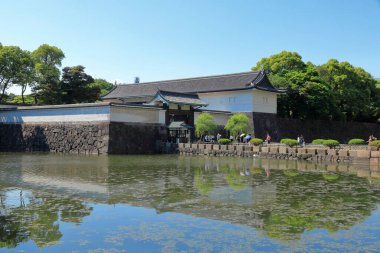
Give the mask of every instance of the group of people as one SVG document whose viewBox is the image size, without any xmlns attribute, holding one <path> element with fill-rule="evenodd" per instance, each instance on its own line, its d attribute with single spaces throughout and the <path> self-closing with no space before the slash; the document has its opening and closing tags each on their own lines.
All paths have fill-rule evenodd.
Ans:
<svg viewBox="0 0 380 253">
<path fill-rule="evenodd" d="M 232 143 L 235 139 L 238 143 L 249 143 L 252 138 L 252 135 L 250 134 L 245 134 L 243 133 L 239 135 L 235 138 L 231 135 L 229 139 Z"/>
<path fill-rule="evenodd" d="M 305 145 L 305 141 L 303 135 L 298 135 L 297 138 L 298 145 L 300 145 L 302 147 L 306 146 Z"/>
<path fill-rule="evenodd" d="M 376 141 L 377 139 L 372 133 L 369 137 L 369 138 L 367 142 L 369 143 L 373 141 Z"/>
</svg>

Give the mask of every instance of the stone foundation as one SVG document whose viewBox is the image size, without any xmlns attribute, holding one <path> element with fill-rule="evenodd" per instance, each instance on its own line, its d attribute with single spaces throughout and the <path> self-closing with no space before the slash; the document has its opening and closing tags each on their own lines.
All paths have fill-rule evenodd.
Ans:
<svg viewBox="0 0 380 253">
<path fill-rule="evenodd" d="M 321 161 L 344 162 L 369 162 L 371 165 L 376 166 L 380 165 L 380 151 L 373 147 L 364 147 L 352 149 L 350 147 L 346 146 L 340 149 L 332 149 L 316 146 L 306 146 L 305 148 L 293 147 L 293 148 L 282 145 L 273 144 L 266 146 L 236 145 L 204 144 L 188 144 L 180 143 L 178 149 L 181 155 L 198 155 L 221 156 L 229 156 L 252 157 L 257 156 L 267 158 L 285 159 L 304 160 Z"/>
<path fill-rule="evenodd" d="M 133 124 L 113 122 L 81 122 L 77 123 L 61 123 L 21 124 L 0 124 L 0 152 L 23 152 L 27 151 L 32 152 L 36 151 L 51 152 L 76 153 L 87 154 L 149 154 L 156 153 L 156 141 L 162 139 L 166 139 L 166 128 L 156 124 Z"/>
</svg>

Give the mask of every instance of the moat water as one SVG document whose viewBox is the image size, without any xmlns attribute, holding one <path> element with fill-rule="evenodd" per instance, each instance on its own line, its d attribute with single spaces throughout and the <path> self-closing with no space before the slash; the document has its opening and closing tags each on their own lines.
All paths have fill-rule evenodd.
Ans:
<svg viewBox="0 0 380 253">
<path fill-rule="evenodd" d="M 0 154 L 0 252 L 207 252 L 380 252 L 380 179 L 371 178 L 369 171 L 379 170 L 368 165 L 320 164 L 282 160 L 270 160 L 254 158 L 192 157 L 159 155 L 155 156 L 86 156 L 44 154 Z"/>
</svg>

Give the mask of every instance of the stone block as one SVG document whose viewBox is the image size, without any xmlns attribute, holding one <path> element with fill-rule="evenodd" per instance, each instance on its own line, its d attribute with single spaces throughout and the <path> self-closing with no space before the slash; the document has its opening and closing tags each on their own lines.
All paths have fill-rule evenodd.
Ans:
<svg viewBox="0 0 380 253">
<path fill-rule="evenodd" d="M 327 149 L 316 149 L 317 154 L 321 156 L 326 156 L 327 154 Z"/>
<path fill-rule="evenodd" d="M 252 146 L 252 151 L 256 153 L 262 152 L 261 151 L 261 146 Z"/>
<path fill-rule="evenodd" d="M 198 149 L 200 150 L 204 150 L 205 149 L 205 145 L 207 144 L 198 144 Z"/>
<path fill-rule="evenodd" d="M 269 151 L 269 147 L 261 147 L 261 152 L 264 153 L 268 153 Z"/>
<path fill-rule="evenodd" d="M 351 150 L 350 152 L 350 156 L 352 156 L 358 158 L 369 158 L 370 156 L 370 151 L 368 150 Z"/>
<path fill-rule="evenodd" d="M 191 146 L 192 149 L 198 149 L 198 144 L 196 143 L 192 143 Z"/>
<path fill-rule="evenodd" d="M 369 159 L 370 161 L 370 165 L 377 165 L 377 167 L 380 163 L 378 162 L 380 162 L 380 158 L 371 158 Z"/>
<path fill-rule="evenodd" d="M 300 154 L 306 154 L 307 152 L 306 148 L 298 148 L 297 153 Z"/>
<path fill-rule="evenodd" d="M 246 146 L 242 145 L 236 145 L 236 151 L 240 151 L 240 152 L 244 151 L 244 147 Z"/>
<path fill-rule="evenodd" d="M 380 151 L 371 151 L 371 157 L 378 158 L 380 158 Z"/>
<path fill-rule="evenodd" d="M 288 147 L 284 146 L 280 146 L 282 147 L 279 147 L 278 153 L 283 154 L 287 154 L 288 152 Z"/>
<path fill-rule="evenodd" d="M 277 146 L 270 146 L 269 148 L 269 152 L 272 153 L 278 153 L 279 149 L 279 147 Z"/>
<path fill-rule="evenodd" d="M 213 150 L 213 144 L 205 144 L 205 149 L 209 150 Z"/>
<path fill-rule="evenodd" d="M 244 151 L 251 152 L 253 151 L 253 146 L 245 146 L 244 149 Z"/>
<path fill-rule="evenodd" d="M 342 149 L 338 151 L 338 155 L 341 157 L 346 157 L 350 154 L 349 153 L 347 149 Z"/>
<path fill-rule="evenodd" d="M 297 154 L 298 150 L 298 148 L 296 147 L 292 148 L 288 147 L 290 148 L 287 148 L 289 154 Z"/>
<path fill-rule="evenodd" d="M 191 148 L 191 145 L 193 145 L 189 143 L 185 143 L 184 146 L 186 148 Z"/>
<path fill-rule="evenodd" d="M 338 154 L 338 150 L 334 149 L 327 149 L 327 154 L 330 156 L 336 156 Z"/>
<path fill-rule="evenodd" d="M 316 149 L 314 148 L 306 148 L 307 152 L 307 154 L 316 155 Z"/>
<path fill-rule="evenodd" d="M 228 150 L 228 145 L 220 145 L 220 150 L 223 150 L 224 151 Z"/>
<path fill-rule="evenodd" d="M 220 145 L 218 144 L 213 144 L 212 147 L 213 150 L 220 150 Z"/>
<path fill-rule="evenodd" d="M 236 149 L 236 145 L 227 145 L 227 149 L 230 151 L 235 151 Z"/>
</svg>

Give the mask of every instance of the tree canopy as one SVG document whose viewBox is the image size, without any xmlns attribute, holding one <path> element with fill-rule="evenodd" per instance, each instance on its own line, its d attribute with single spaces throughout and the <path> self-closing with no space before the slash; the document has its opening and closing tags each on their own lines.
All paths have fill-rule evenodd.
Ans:
<svg viewBox="0 0 380 253">
<path fill-rule="evenodd" d="M 236 136 L 237 134 L 248 133 L 252 131 L 252 129 L 250 125 L 250 119 L 243 113 L 239 113 L 232 115 L 225 126 L 225 129 L 229 131 L 231 135 Z"/>
<path fill-rule="evenodd" d="M 112 84 L 103 79 L 94 79 L 89 75 L 84 72 L 85 67 L 80 65 L 71 67 L 66 67 L 62 69 L 62 77 L 61 72 L 62 61 L 65 57 L 63 51 L 57 47 L 46 44 L 39 46 L 36 50 L 31 53 L 16 46 L 3 46 L 0 42 L 0 102 L 26 103 L 51 104 L 94 102 L 99 100 L 101 95 L 103 95 L 113 88 Z M 12 94 L 7 94 L 7 90 L 14 85 L 20 86 L 21 90 L 21 98 Z M 23 96 L 29 86 L 32 91 L 31 95 Z"/>
<path fill-rule="evenodd" d="M 197 137 L 199 137 L 206 133 L 211 134 L 216 131 L 217 125 L 215 121 L 213 116 L 209 113 L 205 112 L 202 112 L 198 117 L 195 124 L 195 133 Z"/>
<path fill-rule="evenodd" d="M 278 103 L 278 114 L 283 117 L 306 119 L 321 119 L 338 120 L 361 121 L 374 121 L 379 118 L 380 94 L 379 89 L 374 78 L 362 68 L 356 67 L 347 62 L 340 62 L 336 59 L 332 59 L 321 65 L 317 66 L 310 62 L 304 63 L 302 58 L 298 53 L 285 51 L 260 60 L 251 70 L 259 70 L 263 68 L 269 72 L 269 77 L 273 85 L 279 88 L 287 88 L 287 93 L 279 98 Z"/>
</svg>

